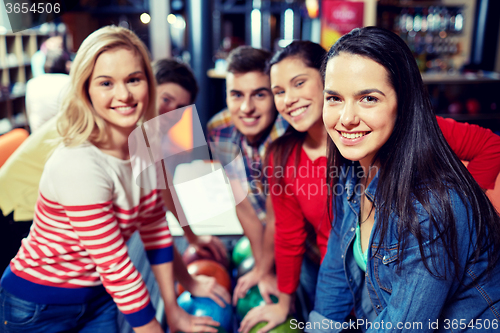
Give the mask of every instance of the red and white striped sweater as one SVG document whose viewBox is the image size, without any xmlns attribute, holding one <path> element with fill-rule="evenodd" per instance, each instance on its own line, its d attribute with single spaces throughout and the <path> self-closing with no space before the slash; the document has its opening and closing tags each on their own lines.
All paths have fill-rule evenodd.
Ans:
<svg viewBox="0 0 500 333">
<path fill-rule="evenodd" d="M 139 230 L 151 265 L 172 261 L 172 240 L 165 216 L 165 210 L 160 194 L 156 189 L 156 176 L 154 172 L 143 173 L 137 181 L 133 178 L 130 161 L 124 161 L 103 153 L 90 143 L 75 148 L 59 147 L 47 161 L 41 180 L 34 220 L 29 236 L 23 240 L 21 248 L 2 278 L 1 284 L 4 289 L 25 300 L 45 304 L 74 304 L 89 301 L 105 290 L 112 296 L 119 309 L 133 327 L 144 325 L 152 319 L 155 314 L 144 282 L 128 256 L 126 242 L 135 231 Z"/>
</svg>

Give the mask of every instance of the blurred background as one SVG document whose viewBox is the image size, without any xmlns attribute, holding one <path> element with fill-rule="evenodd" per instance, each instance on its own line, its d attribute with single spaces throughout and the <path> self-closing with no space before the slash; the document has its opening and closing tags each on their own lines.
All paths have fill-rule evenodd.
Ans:
<svg viewBox="0 0 500 333">
<path fill-rule="evenodd" d="M 327 51 L 339 37 L 357 27 L 376 25 L 393 31 L 405 40 L 414 55 L 429 93 L 436 114 L 489 128 L 500 135 L 500 0 L 284 0 L 278 1 L 250 0 L 43 0 L 0 0 L 0 136 L 16 128 L 26 129 L 24 136 L 15 142 L 16 146 L 36 129 L 31 118 L 29 122 L 26 106 L 40 105 L 39 100 L 50 99 L 50 92 L 63 89 L 43 83 L 35 86 L 33 79 L 44 74 L 46 66 L 54 54 L 66 62 L 58 65 L 63 73 L 68 68 L 81 43 L 90 33 L 104 26 L 112 24 L 132 29 L 149 48 L 153 60 L 170 57 L 175 57 L 189 64 L 194 71 L 200 90 L 195 104 L 202 129 L 214 114 L 226 107 L 225 85 L 226 65 L 225 59 L 230 51 L 241 44 L 276 52 L 294 40 L 309 40 L 321 44 Z M 159 293 L 137 236 L 128 245 L 133 260 L 147 282 L 154 304 L 158 304 Z M 205 134 L 193 130 L 193 121 L 198 117 L 190 117 L 178 131 L 198 142 L 205 138 Z M 0 149 L 0 166 L 12 152 L 4 147 L 14 145 L 5 140 Z M 183 238 L 177 237 L 176 244 L 181 253 L 188 245 Z M 122 333 L 132 331 L 122 318 L 120 322 Z M 182 233 L 181 228 L 172 224 L 173 235 Z M 67 75 L 61 74 L 60 84 L 67 84 Z M 157 308 L 164 324 L 163 310 L 160 304 Z M 27 100 L 27 88 L 31 83 L 31 98 Z M 226 229 L 228 233 L 239 234 L 240 230 Z M 22 3 L 28 4 L 28 11 L 23 13 Z M 236 212 L 232 211 L 232 219 L 237 222 Z M 500 188 L 500 176 L 495 187 Z M 236 238 L 224 239 L 233 242 Z"/>
</svg>

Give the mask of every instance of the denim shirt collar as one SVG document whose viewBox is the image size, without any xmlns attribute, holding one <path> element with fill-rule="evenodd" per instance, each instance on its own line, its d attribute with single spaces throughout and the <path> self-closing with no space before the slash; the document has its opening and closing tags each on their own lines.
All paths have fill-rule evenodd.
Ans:
<svg viewBox="0 0 500 333">
<path fill-rule="evenodd" d="M 345 188 L 347 196 L 347 201 L 352 201 L 355 197 L 359 197 L 361 194 L 358 183 L 359 182 L 359 178 L 356 170 L 359 165 L 357 162 L 353 162 L 349 165 L 345 166 L 346 179 Z M 374 202 L 375 194 L 377 188 L 379 175 L 379 169 L 376 174 L 368 186 L 365 191 L 366 196 L 368 197 L 370 201 Z"/>
</svg>

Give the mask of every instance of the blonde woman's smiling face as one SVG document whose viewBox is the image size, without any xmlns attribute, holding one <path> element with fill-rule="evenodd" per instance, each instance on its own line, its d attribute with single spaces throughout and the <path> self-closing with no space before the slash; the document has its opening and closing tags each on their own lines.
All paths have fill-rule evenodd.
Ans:
<svg viewBox="0 0 500 333">
<path fill-rule="evenodd" d="M 326 128 L 330 136 L 342 155 L 347 159 L 354 161 L 358 161 L 363 165 L 367 166 L 374 162 L 373 158 L 382 146 L 387 142 L 393 131 L 397 113 L 397 95 L 389 80 L 388 72 L 383 66 L 368 58 L 346 53 L 341 53 L 328 61 L 325 73 L 325 83 L 323 117 Z"/>
<path fill-rule="evenodd" d="M 141 117 L 145 113 L 148 106 L 149 99 L 148 90 L 148 82 L 140 56 L 131 50 L 124 48 L 115 48 L 102 53 L 97 59 L 91 76 L 89 82 L 89 93 L 90 99 L 96 113 L 106 121 L 112 128 L 121 130 L 132 131 Z"/>
</svg>

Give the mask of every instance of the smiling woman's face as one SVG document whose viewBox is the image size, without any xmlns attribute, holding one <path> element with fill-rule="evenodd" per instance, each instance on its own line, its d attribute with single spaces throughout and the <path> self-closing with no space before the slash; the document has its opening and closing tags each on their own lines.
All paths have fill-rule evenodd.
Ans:
<svg viewBox="0 0 500 333">
<path fill-rule="evenodd" d="M 397 115 L 397 95 L 389 80 L 387 70 L 381 65 L 366 57 L 344 53 L 340 54 L 329 60 L 326 68 L 325 79 L 323 118 L 327 131 L 344 158 L 354 161 L 360 161 L 362 166 L 369 166 L 373 161 L 374 156 L 387 141 L 392 133 Z"/>
<path fill-rule="evenodd" d="M 97 114 L 105 120 L 111 128 L 129 131 L 135 129 L 137 123 L 147 109 L 149 100 L 148 89 L 148 83 L 141 59 L 136 53 L 125 48 L 115 48 L 102 53 L 96 60 L 95 66 L 89 81 L 89 94 L 91 102 Z"/>
<path fill-rule="evenodd" d="M 321 120 L 323 105 L 323 83 L 320 72 L 314 68 L 308 67 L 300 57 L 288 57 L 273 65 L 270 70 L 271 86 L 274 97 L 275 104 L 278 111 L 283 117 L 291 125 L 299 132 L 305 132 L 309 130 L 313 124 Z"/>
</svg>

